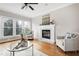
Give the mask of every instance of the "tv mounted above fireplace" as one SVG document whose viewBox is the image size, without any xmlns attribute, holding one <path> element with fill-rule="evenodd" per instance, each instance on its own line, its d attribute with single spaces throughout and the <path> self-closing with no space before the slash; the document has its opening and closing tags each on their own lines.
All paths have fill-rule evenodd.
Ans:
<svg viewBox="0 0 79 59">
<path fill-rule="evenodd" d="M 42 38 L 50 39 L 50 30 L 42 30 Z"/>
</svg>

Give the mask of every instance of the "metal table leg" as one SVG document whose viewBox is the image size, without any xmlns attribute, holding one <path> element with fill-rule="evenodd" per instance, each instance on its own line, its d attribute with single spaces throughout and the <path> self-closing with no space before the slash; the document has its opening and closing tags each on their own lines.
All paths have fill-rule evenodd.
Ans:
<svg viewBox="0 0 79 59">
<path fill-rule="evenodd" d="M 32 43 L 32 56 L 34 56 L 34 47 Z"/>
<path fill-rule="evenodd" d="M 13 56 L 15 56 L 15 51 L 13 51 Z"/>
</svg>

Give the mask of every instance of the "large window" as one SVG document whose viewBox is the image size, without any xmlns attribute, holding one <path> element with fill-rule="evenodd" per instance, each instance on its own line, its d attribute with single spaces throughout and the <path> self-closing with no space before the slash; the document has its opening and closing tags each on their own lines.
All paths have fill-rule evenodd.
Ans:
<svg viewBox="0 0 79 59">
<path fill-rule="evenodd" d="M 22 21 L 16 21 L 16 35 L 18 35 L 22 33 Z"/>
<path fill-rule="evenodd" d="M 0 20 L 0 25 L 1 23 L 0 28 L 0 39 L 2 36 L 2 39 L 5 35 L 5 39 L 6 38 L 10 36 L 11 37 L 16 35 L 25 34 L 25 35 L 30 33 L 31 27 L 30 22 L 28 21 L 15 19 L 14 18 L 2 16 Z M 14 19 L 14 20 L 13 21 L 13 19 Z"/>
<path fill-rule="evenodd" d="M 13 35 L 13 20 L 8 20 L 4 22 L 4 36 L 8 36 Z"/>
</svg>

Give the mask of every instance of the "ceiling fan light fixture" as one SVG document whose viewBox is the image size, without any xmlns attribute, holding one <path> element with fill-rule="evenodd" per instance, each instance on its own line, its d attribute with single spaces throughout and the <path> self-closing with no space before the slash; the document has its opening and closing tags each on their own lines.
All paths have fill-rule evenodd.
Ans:
<svg viewBox="0 0 79 59">
<path fill-rule="evenodd" d="M 32 10 L 34 10 L 34 8 L 30 5 L 37 4 L 39 3 L 24 3 L 24 7 L 23 5 L 21 9 L 23 9 L 27 6 Z"/>
</svg>

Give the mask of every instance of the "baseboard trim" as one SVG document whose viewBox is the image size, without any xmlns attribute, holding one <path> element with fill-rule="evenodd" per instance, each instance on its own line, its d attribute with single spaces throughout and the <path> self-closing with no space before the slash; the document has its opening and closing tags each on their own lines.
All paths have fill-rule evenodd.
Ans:
<svg viewBox="0 0 79 59">
<path fill-rule="evenodd" d="M 14 41 L 20 40 L 21 39 L 17 39 L 9 40 L 11 39 L 7 39 L 5 40 L 1 40 L 0 43 L 1 44 Z"/>
</svg>

